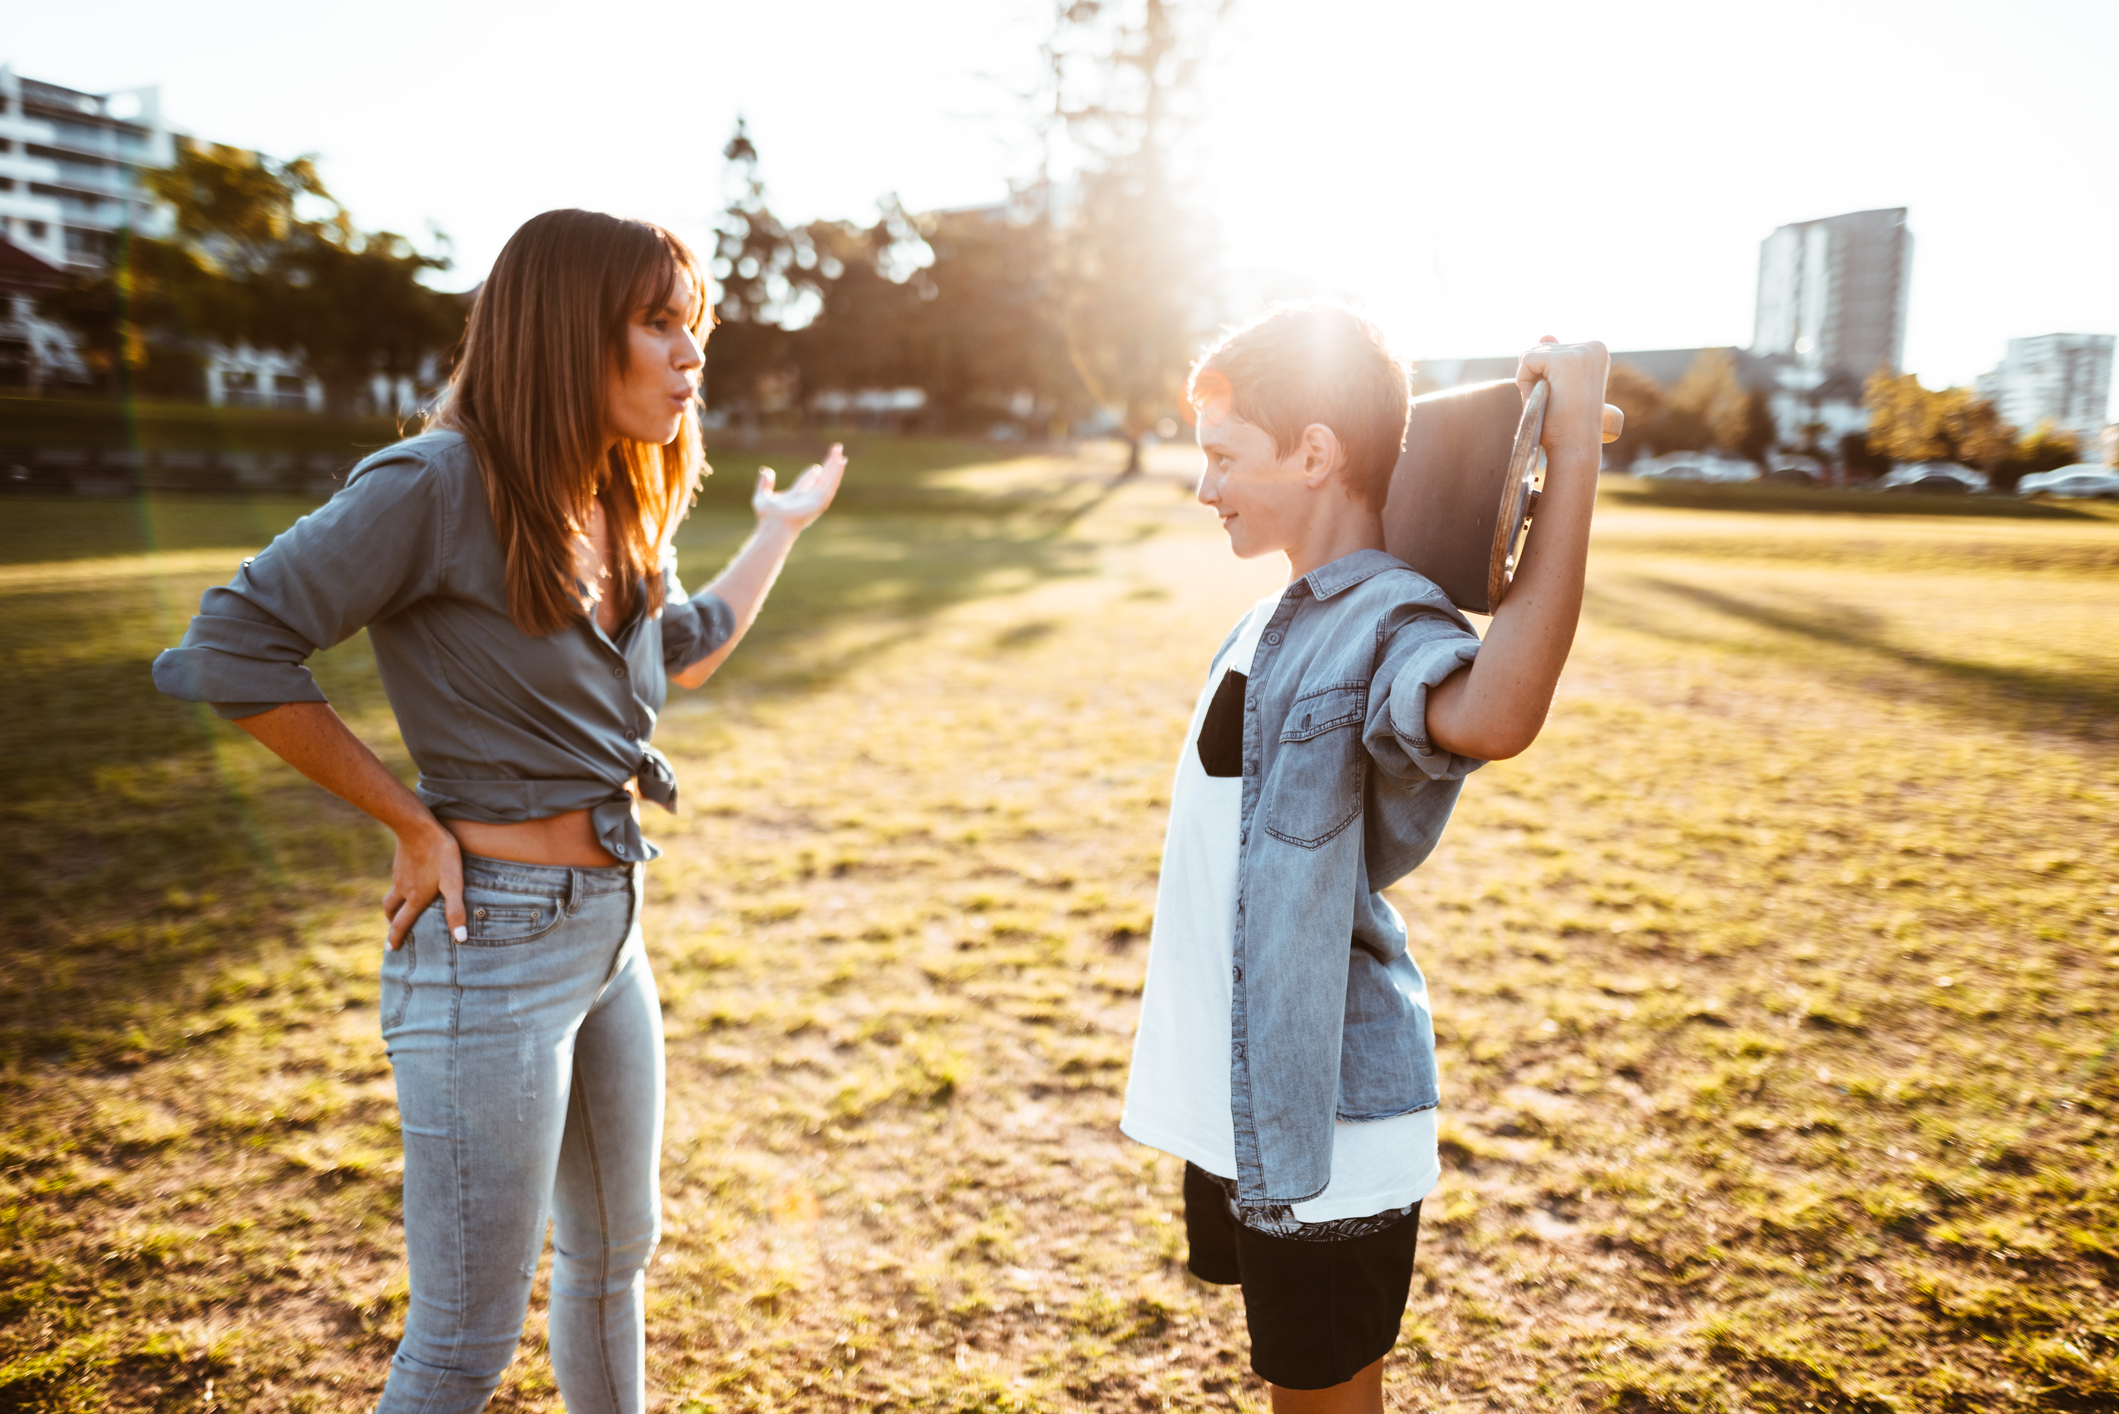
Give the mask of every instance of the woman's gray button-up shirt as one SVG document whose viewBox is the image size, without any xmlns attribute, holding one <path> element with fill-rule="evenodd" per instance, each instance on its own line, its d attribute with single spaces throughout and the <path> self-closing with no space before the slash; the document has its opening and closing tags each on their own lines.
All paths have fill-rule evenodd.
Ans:
<svg viewBox="0 0 2119 1414">
<path fill-rule="evenodd" d="M 641 836 L 627 782 L 637 780 L 641 796 L 674 809 L 677 785 L 667 759 L 648 745 L 667 693 L 667 677 L 714 652 L 734 634 L 734 613 L 717 595 L 686 596 L 671 559 L 664 564 L 665 604 L 658 616 L 640 609 L 612 636 L 587 616 L 541 638 L 522 633 L 507 613 L 504 565 L 475 458 L 460 433 L 430 432 L 385 449 L 359 464 L 333 499 L 279 536 L 228 584 L 208 590 L 180 645 L 158 655 L 153 668 L 157 688 L 174 698 L 211 703 L 223 718 L 241 718 L 284 703 L 327 700 L 303 662 L 365 627 L 407 750 L 419 768 L 418 795 L 438 816 L 506 824 L 589 808 L 597 837 L 618 858 L 637 863 L 660 853 Z"/>
</svg>

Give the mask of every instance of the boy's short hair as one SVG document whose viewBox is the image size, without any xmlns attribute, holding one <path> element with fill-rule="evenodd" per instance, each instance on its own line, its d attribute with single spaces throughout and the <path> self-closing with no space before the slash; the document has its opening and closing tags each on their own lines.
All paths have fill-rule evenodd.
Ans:
<svg viewBox="0 0 2119 1414">
<path fill-rule="evenodd" d="M 1187 401 L 1195 411 L 1224 397 L 1235 415 L 1269 433 L 1279 457 L 1289 456 L 1308 426 L 1320 423 L 1335 432 L 1345 452 L 1347 488 L 1372 510 L 1381 511 L 1408 426 L 1410 391 L 1406 369 L 1390 352 L 1379 328 L 1343 307 L 1322 304 L 1281 305 L 1226 336 L 1196 363 L 1187 385 Z"/>
</svg>

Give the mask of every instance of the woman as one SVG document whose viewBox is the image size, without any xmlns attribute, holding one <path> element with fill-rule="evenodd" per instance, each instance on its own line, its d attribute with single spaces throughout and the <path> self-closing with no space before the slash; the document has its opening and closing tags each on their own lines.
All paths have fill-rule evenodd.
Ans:
<svg viewBox="0 0 2119 1414">
<path fill-rule="evenodd" d="M 658 852 L 640 836 L 635 794 L 673 808 L 677 791 L 669 763 L 648 744 L 669 681 L 696 688 L 725 660 L 756 615 L 797 534 L 829 505 L 844 469 L 839 447 L 784 493 L 764 469 L 753 498 L 759 529 L 705 594 L 686 597 L 670 545 L 706 465 L 692 417 L 708 323 L 706 283 L 686 246 L 660 227 L 584 211 L 553 211 L 530 220 L 509 240 L 471 311 L 458 370 L 430 430 L 366 459 L 329 503 L 280 536 L 227 586 L 209 590 L 182 643 L 154 664 L 162 692 L 212 705 L 311 779 L 372 815 L 395 833 L 380 1009 L 401 1108 L 411 1305 L 379 1409 L 437 1414 L 482 1408 L 513 1358 L 548 1217 L 555 1223 L 550 1345 L 559 1385 L 571 1414 L 641 1410 L 644 1396 L 643 1274 L 658 1236 L 663 1060 L 658 998 L 640 934 L 641 865 Z M 364 627 L 420 780 L 408 791 L 335 715 L 302 661 Z"/>
</svg>

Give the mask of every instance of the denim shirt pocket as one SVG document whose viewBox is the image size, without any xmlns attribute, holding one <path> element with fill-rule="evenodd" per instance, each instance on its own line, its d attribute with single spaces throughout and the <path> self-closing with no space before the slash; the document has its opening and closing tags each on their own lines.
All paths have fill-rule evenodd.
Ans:
<svg viewBox="0 0 2119 1414">
<path fill-rule="evenodd" d="M 1260 810 L 1265 830 L 1276 839 L 1307 849 L 1317 849 L 1335 836 L 1360 815 L 1365 755 L 1360 744 L 1360 728 L 1365 719 L 1367 684 L 1344 683 L 1308 692 L 1294 700 L 1283 723 L 1270 777 L 1265 784 Z"/>
</svg>

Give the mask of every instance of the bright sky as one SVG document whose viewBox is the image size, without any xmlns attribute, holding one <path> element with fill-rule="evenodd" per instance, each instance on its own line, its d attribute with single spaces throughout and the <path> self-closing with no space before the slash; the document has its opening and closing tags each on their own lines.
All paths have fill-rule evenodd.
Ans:
<svg viewBox="0 0 2119 1414">
<path fill-rule="evenodd" d="M 1778 224 L 1857 209 L 1905 205 L 1916 238 L 1907 363 L 1930 384 L 1965 381 L 1995 363 L 2010 335 L 2119 331 L 2118 6 L 2106 0 L 1885 4 L 1783 0 L 1773 6 L 1388 0 L 1235 0 L 1213 73 L 1210 182 L 1230 264 L 1276 266 L 1313 276 L 1367 304 L 1410 356 L 1506 353 L 1546 332 L 1633 348 L 1749 343 L 1759 241 Z M 198 135 L 283 154 L 318 152 L 326 178 L 363 224 L 417 232 L 433 221 L 455 237 L 461 285 L 477 279 L 520 219 L 560 204 L 618 209 L 702 237 L 719 200 L 720 150 L 738 110 L 749 115 L 776 209 L 791 217 L 870 216 L 876 196 L 895 189 L 913 209 L 990 201 L 1035 162 L 1019 92 L 1033 81 L 1051 0 L 808 0 L 799 7 L 709 0 L 512 0 L 508 5 L 377 0 L 355 7 L 235 0 L 204 7 L 135 0 L 0 0 L 0 58 L 24 74 L 96 91 L 159 82 L 170 119 Z"/>
</svg>

